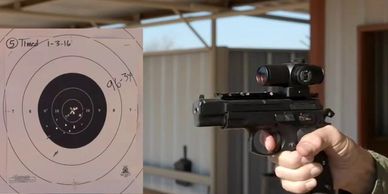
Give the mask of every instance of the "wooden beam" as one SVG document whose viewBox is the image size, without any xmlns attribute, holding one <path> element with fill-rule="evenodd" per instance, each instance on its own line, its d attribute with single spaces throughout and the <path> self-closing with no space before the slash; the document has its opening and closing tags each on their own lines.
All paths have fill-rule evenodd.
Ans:
<svg viewBox="0 0 388 194">
<path fill-rule="evenodd" d="M 133 25 L 133 22 L 129 22 L 126 20 L 115 19 L 105 18 L 85 17 L 60 14 L 47 13 L 39 12 L 26 11 L 22 10 L 18 10 L 6 8 L 0 8 L 0 12 L 5 13 L 21 15 L 29 17 L 32 16 L 40 17 L 52 20 L 57 20 L 65 22 L 78 22 L 85 23 L 106 24 L 116 24 L 120 23 L 128 25 Z"/>
<path fill-rule="evenodd" d="M 240 5 L 249 3 L 253 3 L 267 1 L 269 0 L 249 0 L 251 1 L 243 0 L 229 0 L 229 3 L 233 5 Z"/>
<path fill-rule="evenodd" d="M 15 8 L 16 3 L 18 8 L 18 9 L 22 9 L 22 8 L 35 5 L 48 2 L 54 0 L 22 0 L 18 1 L 14 1 L 13 3 L 5 4 L 7 5 L 0 6 L 2 8 Z"/>
<path fill-rule="evenodd" d="M 143 1 L 135 0 L 108 0 L 111 1 L 125 3 L 135 6 L 140 7 L 150 8 L 161 9 L 173 10 L 195 12 L 205 11 L 210 12 L 218 12 L 224 10 L 226 9 L 223 7 L 216 6 L 204 4 L 196 3 L 188 3 L 168 2 L 155 1 L 147 0 L 141 0 Z"/>
<path fill-rule="evenodd" d="M 310 3 L 306 3 L 306 0 L 267 0 L 263 1 L 257 1 L 253 3 L 243 4 L 241 5 L 244 6 L 252 6 L 258 8 L 268 7 L 268 6 L 272 7 L 276 6 L 281 7 L 285 5 L 286 4 L 297 4 L 304 5 L 297 8 L 290 10 L 285 10 L 288 11 L 296 11 L 300 12 L 309 13 L 310 5 Z M 281 10 L 283 9 L 278 9 Z"/>
<path fill-rule="evenodd" d="M 310 20 L 305 19 L 293 18 L 281 16 L 271 15 L 264 14 L 266 15 L 261 15 L 255 16 L 261 18 L 277 20 L 281 21 L 292 22 L 297 23 L 310 24 Z"/>
<path fill-rule="evenodd" d="M 173 16 L 174 14 L 175 13 L 171 10 L 154 10 L 156 11 L 144 12 L 140 13 L 140 19 L 151 19 L 160 17 Z M 182 12 L 180 13 L 186 13 L 184 12 L 180 11 Z"/>
</svg>

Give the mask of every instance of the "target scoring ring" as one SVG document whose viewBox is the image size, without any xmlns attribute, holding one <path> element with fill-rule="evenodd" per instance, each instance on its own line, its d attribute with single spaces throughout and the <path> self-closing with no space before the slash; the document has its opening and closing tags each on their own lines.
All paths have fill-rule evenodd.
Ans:
<svg viewBox="0 0 388 194">
<path fill-rule="evenodd" d="M 62 117 L 64 120 L 68 122 L 74 124 L 72 123 L 76 123 L 83 118 L 84 114 L 83 114 L 85 110 L 83 105 L 79 100 L 71 98 L 72 99 L 67 99 L 65 103 L 64 102 L 61 109 Z M 65 110 L 70 111 L 65 115 L 63 114 L 67 111 Z"/>
</svg>

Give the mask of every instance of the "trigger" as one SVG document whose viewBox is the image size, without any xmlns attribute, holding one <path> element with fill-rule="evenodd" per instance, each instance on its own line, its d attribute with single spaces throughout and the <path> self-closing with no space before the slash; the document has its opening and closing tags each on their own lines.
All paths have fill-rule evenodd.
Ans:
<svg viewBox="0 0 388 194">
<path fill-rule="evenodd" d="M 254 153 L 257 153 L 261 155 L 271 155 L 276 153 L 280 151 L 281 145 L 281 139 L 280 134 L 276 132 L 271 132 L 258 130 L 253 136 L 252 147 Z M 270 150 L 267 150 L 265 143 L 265 139 L 263 139 L 263 133 L 266 133 L 265 137 L 266 136 L 271 136 L 273 139 L 274 147 Z"/>
</svg>

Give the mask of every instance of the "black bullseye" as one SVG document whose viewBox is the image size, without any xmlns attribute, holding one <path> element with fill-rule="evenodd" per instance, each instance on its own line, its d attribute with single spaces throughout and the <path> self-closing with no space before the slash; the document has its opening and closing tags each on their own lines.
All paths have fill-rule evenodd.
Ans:
<svg viewBox="0 0 388 194">
<path fill-rule="evenodd" d="M 39 101 L 38 108 L 40 124 L 49 139 L 59 146 L 72 149 L 82 147 L 93 141 L 98 135 L 104 126 L 107 110 L 105 97 L 100 87 L 90 78 L 84 75 L 75 73 L 69 73 L 58 76 L 54 79 L 46 86 L 41 95 Z"/>
</svg>

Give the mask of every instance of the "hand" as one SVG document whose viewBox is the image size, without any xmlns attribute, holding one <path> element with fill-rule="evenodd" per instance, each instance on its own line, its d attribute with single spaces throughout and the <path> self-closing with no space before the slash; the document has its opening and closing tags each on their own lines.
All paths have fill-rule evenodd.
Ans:
<svg viewBox="0 0 388 194">
<path fill-rule="evenodd" d="M 275 171 L 276 176 L 281 179 L 282 187 L 289 192 L 298 193 L 305 193 L 311 191 L 317 184 L 315 177 L 319 175 L 322 171 L 322 166 L 317 163 L 313 163 L 314 156 L 323 150 L 327 154 L 332 175 L 335 190 L 342 189 L 350 192 L 359 194 L 366 193 L 370 193 L 373 188 L 375 176 L 375 169 L 374 160 L 368 151 L 357 145 L 354 141 L 343 134 L 338 130 L 332 126 L 328 126 L 318 129 L 302 137 L 296 148 L 296 151 L 284 151 L 272 158 L 273 162 L 277 164 Z M 263 138 L 265 147 L 270 151 L 275 148 L 275 142 L 272 136 L 267 135 Z"/>
</svg>

